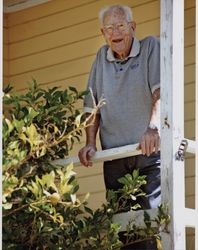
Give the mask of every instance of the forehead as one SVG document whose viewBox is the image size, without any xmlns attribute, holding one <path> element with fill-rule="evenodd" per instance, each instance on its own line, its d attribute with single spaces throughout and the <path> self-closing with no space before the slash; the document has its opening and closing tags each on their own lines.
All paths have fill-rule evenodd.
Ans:
<svg viewBox="0 0 198 250">
<path fill-rule="evenodd" d="M 104 18 L 104 25 L 112 24 L 124 21 L 126 21 L 126 17 L 124 13 L 122 11 L 118 10 L 117 11 L 115 10 L 111 12 L 106 14 Z"/>
</svg>

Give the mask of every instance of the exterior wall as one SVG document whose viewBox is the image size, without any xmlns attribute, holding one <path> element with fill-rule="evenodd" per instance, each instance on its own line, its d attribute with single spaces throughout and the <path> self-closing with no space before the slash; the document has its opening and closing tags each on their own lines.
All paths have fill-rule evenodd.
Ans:
<svg viewBox="0 0 198 250">
<path fill-rule="evenodd" d="M 192 5 L 190 8 L 187 6 L 189 2 L 185 0 L 185 5 L 186 9 L 185 14 L 185 35 L 184 39 L 185 47 L 185 53 L 184 57 L 185 61 L 185 68 L 184 72 L 185 86 L 184 102 L 185 106 L 184 114 L 185 120 L 185 137 L 189 139 L 195 140 L 195 1 L 192 1 Z M 186 193 L 186 207 L 193 208 L 195 207 L 195 177 L 194 179 L 195 173 L 195 159 L 193 155 L 188 154 L 185 161 L 185 167 L 186 181 L 185 185 Z"/>
<path fill-rule="evenodd" d="M 8 82 L 9 72 L 9 53 L 8 36 L 8 21 L 7 16 L 4 16 L 3 21 L 3 81 L 4 83 Z"/>
<path fill-rule="evenodd" d="M 196 19 L 195 10 L 195 1 L 192 1 L 192 6 L 187 6 L 189 1 L 185 0 L 185 7 L 186 8 L 185 15 L 185 26 L 184 41 L 185 45 L 184 56 L 185 63 L 184 72 L 185 85 L 184 102 L 184 117 L 185 121 L 184 136 L 189 139 L 195 140 L 195 17 Z M 185 203 L 186 207 L 191 208 L 195 208 L 195 159 L 194 155 L 187 154 L 185 162 L 185 199 Z M 195 230 L 191 228 L 186 228 L 186 249 L 190 249 L 195 250 Z"/>
<path fill-rule="evenodd" d="M 4 15 L 4 84 L 10 81 L 15 88 L 15 90 L 22 91 L 27 87 L 27 82 L 30 82 L 32 77 L 45 87 L 60 86 L 64 88 L 70 85 L 76 86 L 80 91 L 86 88 L 86 83 L 92 62 L 98 49 L 104 42 L 99 29 L 99 23 L 97 19 L 97 13 L 102 6 L 118 2 L 114 0 L 52 0 L 52 1 L 28 9 Z M 195 125 L 194 121 L 195 117 L 195 44 L 195 0 L 186 0 L 185 3 L 185 137 L 192 139 L 195 137 Z M 134 18 L 137 23 L 137 31 L 136 36 L 140 39 L 148 35 L 160 36 L 160 1 L 156 0 L 120 0 L 119 4 L 127 4 L 133 8 Z M 93 208 L 98 207 L 101 203 L 105 201 L 104 186 L 102 174 L 102 164 L 97 164 L 93 167 L 88 169 L 83 167 L 77 167 L 76 171 L 79 177 L 80 193 L 83 197 L 88 192 L 92 193 L 90 199 Z M 193 166 L 194 158 L 188 155 L 186 162 L 186 204 L 189 208 L 194 206 L 194 171 Z M 71 155 L 76 155 L 79 149 L 84 143 L 84 138 L 81 144 L 77 144 Z"/>
</svg>

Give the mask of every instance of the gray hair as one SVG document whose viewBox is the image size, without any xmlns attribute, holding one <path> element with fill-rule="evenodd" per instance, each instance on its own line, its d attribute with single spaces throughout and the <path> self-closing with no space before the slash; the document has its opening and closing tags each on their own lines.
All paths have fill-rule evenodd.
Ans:
<svg viewBox="0 0 198 250">
<path fill-rule="evenodd" d="M 133 17 L 131 8 L 127 6 L 123 5 L 111 5 L 113 6 L 109 6 L 102 8 L 99 12 L 99 19 L 102 26 L 104 24 L 104 20 L 106 16 L 114 12 L 122 12 L 126 18 L 126 22 L 127 21 L 129 22 L 133 20 Z"/>
</svg>

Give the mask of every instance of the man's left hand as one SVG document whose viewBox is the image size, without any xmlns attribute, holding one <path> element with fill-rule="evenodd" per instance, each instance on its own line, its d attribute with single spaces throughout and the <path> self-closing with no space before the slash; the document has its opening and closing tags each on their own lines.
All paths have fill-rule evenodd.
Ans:
<svg viewBox="0 0 198 250">
<path fill-rule="evenodd" d="M 160 138 L 157 127 L 156 129 L 147 128 L 147 129 L 141 138 L 139 147 L 141 148 L 143 156 L 144 155 L 150 156 L 153 152 L 157 153 L 159 150 L 160 142 Z"/>
</svg>

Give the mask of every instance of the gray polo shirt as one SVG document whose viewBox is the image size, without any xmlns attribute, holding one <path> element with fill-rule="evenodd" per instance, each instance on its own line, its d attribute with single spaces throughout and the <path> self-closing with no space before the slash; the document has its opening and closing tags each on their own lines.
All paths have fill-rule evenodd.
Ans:
<svg viewBox="0 0 198 250">
<path fill-rule="evenodd" d="M 102 96 L 105 98 L 106 104 L 102 106 L 99 112 L 101 117 L 100 122 L 100 134 L 101 146 L 104 149 L 138 143 L 149 124 L 151 116 L 152 106 L 152 94 L 156 89 L 160 87 L 160 46 L 159 39 L 150 36 L 140 41 L 134 38 L 131 52 L 126 60 L 122 61 L 115 58 L 110 48 L 105 44 L 98 52 L 95 60 L 92 66 L 88 82 L 88 88 L 92 89 L 96 104 Z M 84 106 L 85 112 L 91 112 L 93 108 L 93 101 L 90 94 L 85 97 Z"/>
</svg>

